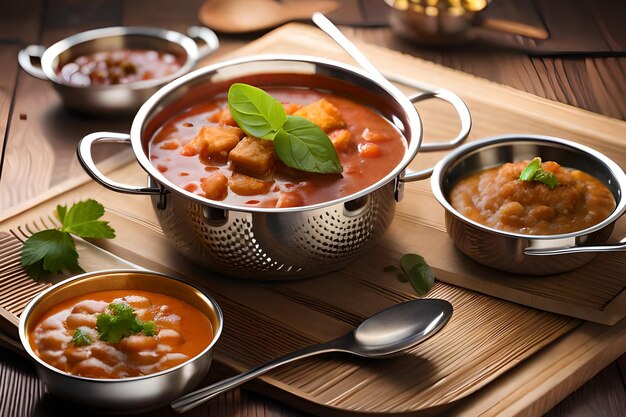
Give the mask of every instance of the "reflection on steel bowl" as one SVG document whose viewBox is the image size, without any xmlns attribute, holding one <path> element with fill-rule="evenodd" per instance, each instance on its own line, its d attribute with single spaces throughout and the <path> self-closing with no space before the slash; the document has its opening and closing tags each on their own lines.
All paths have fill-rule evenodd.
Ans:
<svg viewBox="0 0 626 417">
<path fill-rule="evenodd" d="M 588 147 L 566 140 L 543 136 L 521 134 L 489 138 L 469 143 L 450 153 L 435 166 L 431 182 L 434 195 L 445 210 L 447 231 L 458 249 L 472 259 L 482 264 L 517 274 L 541 275 L 565 272 L 581 266 L 593 259 L 598 252 L 613 251 L 626 251 L 626 243 L 607 244 L 615 223 L 626 210 L 626 175 L 616 163 L 600 153 Z M 609 191 L 616 204 L 608 215 L 581 230 L 533 235 L 525 234 L 518 231 L 504 231 L 481 223 L 462 214 L 451 202 L 451 190 L 462 180 L 472 174 L 513 161 L 530 160 L 537 156 L 545 160 L 558 161 L 563 166 L 588 173 L 599 180 Z"/>
<path fill-rule="evenodd" d="M 47 48 L 40 45 L 29 45 L 18 53 L 18 60 L 22 69 L 34 77 L 51 82 L 61 97 L 65 105 L 76 111 L 99 116 L 131 114 L 162 86 L 188 72 L 195 66 L 198 61 L 217 49 L 219 45 L 216 35 L 208 28 L 198 27 L 190 27 L 187 32 L 188 36 L 178 32 L 163 29 L 144 27 L 111 27 L 82 32 L 64 39 Z M 74 62 L 92 54 L 118 52 L 130 50 L 150 50 L 173 57 L 180 65 L 177 70 L 159 77 L 151 77 L 128 83 L 98 83 L 72 82 L 71 74 L 69 84 L 64 78 L 63 69 L 70 65 L 66 72 L 71 72 Z M 88 66 L 80 70 L 78 77 L 90 71 Z M 117 70 L 119 78 L 124 78 L 124 69 Z M 40 67 L 32 63 L 36 59 L 40 60 Z M 126 64 L 126 71 L 132 71 L 131 67 Z M 200 45 L 195 40 L 201 40 Z M 100 72 L 106 70 L 100 67 Z"/>
<path fill-rule="evenodd" d="M 132 270 L 109 270 L 80 275 L 57 284 L 43 292 L 29 303 L 20 318 L 19 335 L 26 352 L 36 361 L 38 374 L 51 393 L 65 399 L 99 409 L 113 411 L 139 411 L 162 406 L 195 387 L 205 375 L 211 364 L 214 347 L 220 336 L 223 324 L 222 312 L 216 302 L 202 290 L 184 282 L 155 272 Z M 151 301 L 159 304 L 168 303 L 168 308 L 151 311 Z M 130 333 L 129 319 L 143 326 Z M 205 329 L 193 329 L 199 319 Z M 158 354 L 160 344 L 166 353 Z"/>
<path fill-rule="evenodd" d="M 436 97 L 452 102 L 462 118 L 463 132 L 448 146 L 453 147 L 468 135 L 470 122 L 468 109 L 456 96 L 444 90 L 417 95 L 409 99 L 396 88 L 383 86 L 365 72 L 338 62 L 309 57 L 271 55 L 246 58 L 222 63 L 196 71 L 169 84 L 153 96 L 139 111 L 133 122 L 130 135 L 103 132 L 86 136 L 79 145 L 79 159 L 89 174 L 104 186 L 125 193 L 152 194 L 153 205 L 164 232 L 177 250 L 195 262 L 228 275 L 249 278 L 279 279 L 313 276 L 341 268 L 371 248 L 388 227 L 394 215 L 396 202 L 400 199 L 402 182 L 424 177 L 419 175 L 405 175 L 405 168 L 426 145 L 421 146 L 422 128 L 418 114 L 412 103 L 422 99 Z M 406 140 L 406 147 L 398 162 L 372 183 L 357 191 L 298 207 L 265 207 L 236 204 L 229 201 L 212 201 L 171 181 L 151 163 L 149 156 L 149 142 L 162 127 L 182 112 L 225 93 L 233 82 L 242 82 L 263 88 L 288 89 L 312 89 L 350 98 L 372 109 L 387 120 Z M 91 147 L 95 142 L 112 140 L 132 144 L 136 158 L 149 177 L 149 187 L 133 187 L 111 181 L 98 171 L 91 157 Z"/>
</svg>

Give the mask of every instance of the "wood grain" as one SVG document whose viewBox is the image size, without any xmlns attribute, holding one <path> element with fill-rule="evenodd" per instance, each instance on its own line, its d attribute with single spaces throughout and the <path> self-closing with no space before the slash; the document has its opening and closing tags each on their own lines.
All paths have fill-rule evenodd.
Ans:
<svg viewBox="0 0 626 417">
<path fill-rule="evenodd" d="M 191 266 L 172 251 L 158 227 L 145 198 L 115 195 L 91 182 L 62 197 L 71 201 L 88 195 L 106 203 L 109 219 L 120 234 L 114 242 L 97 242 L 124 258 L 147 267 L 184 276 L 210 289 L 224 309 L 231 323 L 230 331 L 225 332 L 215 359 L 237 370 L 243 370 L 281 353 L 338 336 L 366 317 L 388 305 L 412 297 L 410 289 L 380 271 L 380 266 L 393 262 L 411 242 L 406 236 L 390 230 L 390 239 L 362 261 L 334 274 L 307 280 L 276 284 L 267 284 L 225 280 Z M 410 413 L 460 400 L 481 387 L 476 394 L 489 389 L 494 378 L 524 361 L 579 322 L 505 302 L 444 284 L 438 284 L 432 296 L 449 299 L 455 306 L 455 318 L 443 332 L 405 357 L 392 362 L 376 363 L 342 358 L 312 359 L 272 373 L 260 379 L 266 384 L 325 409 L 376 412 Z M 514 126 L 521 113 L 525 125 L 546 125 L 552 118 L 560 121 L 550 129 L 576 133 L 581 125 L 596 132 L 586 140 L 601 138 L 600 147 L 610 150 L 616 140 L 612 135 L 621 123 L 536 99 L 498 86 L 473 80 L 472 87 L 466 86 L 464 93 L 470 105 L 482 106 L 481 113 L 488 114 L 489 121 L 476 124 L 476 135 Z M 537 413 L 545 411 L 598 369 L 588 362 L 592 357 L 600 367 L 624 351 L 624 337 L 609 348 L 594 347 L 596 353 L 583 360 L 584 368 L 574 367 L 549 389 L 543 388 L 546 378 L 530 375 L 538 399 L 526 398 L 519 385 L 504 387 L 518 393 L 511 398 L 513 408 L 521 404 Z M 438 250 L 448 247 L 440 216 L 422 215 L 402 224 L 411 214 L 441 212 L 429 201 L 428 188 L 408 188 L 405 203 L 410 207 L 398 217 L 399 229 L 414 231 L 407 236 L 421 235 L 416 230 L 431 230 L 442 240 L 429 239 L 428 260 Z M 468 85 L 467 76 L 411 60 L 406 69 L 421 80 L 449 87 L 456 83 Z M 248 48 L 290 49 L 302 39 L 315 37 L 310 29 L 292 25 L 284 29 L 288 34 L 268 38 Z M 112 172 L 113 179 L 138 182 L 145 175 L 135 164 Z M 375 59 L 403 73 L 403 57 L 375 49 Z M 437 115 L 438 109 L 424 110 L 433 115 L 432 130 L 450 134 L 449 118 Z M 32 211 L 7 220 L 1 227 L 10 227 L 35 215 Z M 496 90 L 508 98 L 503 110 L 499 100 L 495 105 L 491 93 Z M 337 53 L 332 45 L 317 42 L 318 53 Z M 570 350 L 580 352 L 589 340 L 579 340 Z M 35 208 L 38 213 L 51 209 L 51 201 Z M 551 369 L 557 374 L 567 367 L 563 364 Z M 419 163 L 433 163 L 434 155 Z M 507 405 L 491 405 L 488 411 Z M 393 249 L 384 246 L 391 243 L 398 245 Z"/>
<path fill-rule="evenodd" d="M 524 53 L 484 46 L 469 45 L 462 48 L 432 48 L 417 45 L 397 38 L 387 29 L 364 29 L 343 27 L 345 32 L 355 38 L 373 44 L 388 47 L 430 61 L 543 97 L 620 119 L 626 120 L 626 97 L 623 80 L 626 72 L 626 57 L 605 58 L 572 56 L 568 57 L 531 57 Z"/>
<path fill-rule="evenodd" d="M 623 90 L 626 68 L 624 59 L 577 57 L 538 59 L 535 64 L 526 55 L 496 48 L 483 47 L 453 48 L 438 50 L 401 41 L 394 36 L 389 29 L 344 29 L 359 39 L 400 50 L 507 85 L 546 97 L 553 97 L 573 105 L 622 119 L 626 118 L 626 110 Z M 90 12 L 73 0 L 26 0 L 17 2 L 4 2 L 0 16 L 0 37 L 5 42 L 0 45 L 0 53 L 5 53 L 7 47 L 15 48 L 15 38 L 24 43 L 40 43 L 44 26 L 55 25 L 58 36 L 52 32 L 46 39 L 51 41 L 58 40 L 65 31 L 62 26 L 74 27 L 84 19 L 77 11 Z M 123 12 L 115 8 L 116 13 L 121 13 L 125 24 L 156 24 L 181 30 L 187 25 L 194 24 L 198 0 L 185 2 L 173 8 L 171 3 L 163 7 L 167 0 L 147 2 L 130 0 L 123 2 Z M 256 396 L 254 402 L 246 402 L 246 391 L 237 391 L 236 395 L 230 395 L 214 402 L 206 415 L 305 415 L 294 411 L 289 412 L 285 405 L 271 402 Z M 22 187 L 21 179 L 30 178 L 31 173 L 23 173 L 8 180 L 6 168 L 0 178 L 0 205 L 13 208 L 2 212 L 7 215 L 21 211 L 15 206 L 31 196 L 24 193 L 5 193 L 6 189 Z M 624 31 L 623 10 L 615 9 L 612 1 L 600 2 L 588 0 L 589 4 L 597 9 L 608 9 L 600 17 L 606 25 L 609 18 L 613 26 Z M 257 36 L 221 36 L 222 51 L 228 52 L 253 40 Z M 66 182 L 56 182 L 57 190 L 45 191 L 45 184 L 34 194 L 39 201 L 44 201 L 57 194 L 59 188 L 67 186 Z M 79 137 L 72 133 L 74 123 L 82 117 L 72 114 L 65 118 L 61 126 L 66 137 Z M 52 413 L 45 406 L 37 409 L 43 415 L 56 415 L 66 411 L 66 404 L 60 404 Z M 74 146 L 71 140 L 58 143 L 55 152 L 64 153 L 63 145 L 71 149 L 67 155 L 73 154 Z M 18 96 L 41 93 L 40 84 L 20 91 Z M 0 72 L 8 65 L 15 65 L 13 52 L 7 52 L 8 58 L 1 61 Z M 30 136 L 29 141 L 46 141 L 47 128 L 36 130 L 44 136 Z M 557 83 L 551 82 L 556 76 L 549 72 L 559 70 L 561 79 Z M 47 14 L 56 13 L 57 17 L 42 20 L 44 9 Z M 551 88 L 564 89 L 565 94 L 552 94 Z M 606 86 L 612 84 L 623 89 L 610 91 Z M 168 19 L 168 16 L 185 19 L 185 23 Z M 3 366 L 12 362 L 3 355 Z M 12 137 L 10 130 L 5 138 L 10 144 Z M 20 73 L 20 81 L 29 78 L 25 73 Z M 41 111 L 25 105 L 21 109 Z M 104 127 L 106 123 L 95 120 L 99 127 Z M 14 386 L 1 383 L 3 390 Z M 25 386 L 17 379 L 10 379 L 20 386 Z M 48 395 L 43 404 L 52 404 Z M 512 371 L 513 379 L 521 377 Z M 626 39 L 619 35 L 615 40 Z M 556 61 L 560 61 L 560 65 L 552 65 Z M 619 378 L 614 384 L 619 387 Z M 6 199 L 14 197 L 8 204 Z M 468 415 L 479 415 L 470 411 Z M 15 88 L 8 82 L 9 89 Z M 10 80 L 4 77 L 0 82 Z M 6 404 L 3 397 L 0 404 Z M 34 164 L 31 169 L 39 169 Z M 555 404 L 553 398 L 548 403 Z M 250 409 L 244 407 L 253 404 Z M 546 72 L 539 72 L 544 67 Z M 81 182 L 75 179 L 74 184 Z"/>
</svg>

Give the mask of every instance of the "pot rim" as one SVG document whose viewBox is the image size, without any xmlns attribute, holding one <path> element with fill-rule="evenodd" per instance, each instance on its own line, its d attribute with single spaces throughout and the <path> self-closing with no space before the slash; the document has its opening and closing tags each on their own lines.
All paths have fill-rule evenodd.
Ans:
<svg viewBox="0 0 626 417">
<path fill-rule="evenodd" d="M 431 178 L 431 186 L 433 193 L 438 201 L 444 208 L 447 213 L 468 224 L 485 232 L 500 235 L 505 237 L 532 240 L 550 240 L 569 239 L 584 236 L 602 229 L 612 224 L 626 212 L 626 175 L 619 165 L 603 154 L 587 146 L 565 139 L 550 136 L 530 134 L 507 134 L 489 137 L 467 143 L 449 153 L 435 165 L 433 174 Z M 550 235 L 533 235 L 509 232 L 500 230 L 481 224 L 466 217 L 453 208 L 444 194 L 442 188 L 442 183 L 445 178 L 443 173 L 456 161 L 475 151 L 492 146 L 500 146 L 516 142 L 529 142 L 549 144 L 555 144 L 569 148 L 579 152 L 587 153 L 607 167 L 617 182 L 619 198 L 615 208 L 607 218 L 594 225 L 582 230 L 566 233 Z"/>
<path fill-rule="evenodd" d="M 206 354 L 213 349 L 220 337 L 222 332 L 224 319 L 222 310 L 213 297 L 208 294 L 205 290 L 193 284 L 176 277 L 149 270 L 135 269 L 108 269 L 97 271 L 84 273 L 64 280 L 44 290 L 30 301 L 20 316 L 19 327 L 19 337 L 23 347 L 30 357 L 35 360 L 37 364 L 42 366 L 58 375 L 83 381 L 90 383 L 106 384 L 130 382 L 150 379 L 154 378 L 175 372 L 195 361 Z M 162 278 L 173 280 L 179 283 L 193 288 L 199 292 L 208 299 L 215 311 L 219 325 L 217 329 L 214 329 L 214 335 L 212 340 L 207 347 L 196 355 L 180 364 L 170 368 L 154 373 L 134 377 L 120 378 L 95 378 L 76 375 L 65 372 L 49 364 L 41 359 L 33 350 L 28 341 L 28 336 L 26 333 L 26 325 L 28 321 L 31 310 L 49 294 L 64 286 L 71 283 L 95 276 L 102 275 L 116 274 L 117 273 L 140 274 L 158 276 Z"/>
<path fill-rule="evenodd" d="M 130 131 L 130 139 L 135 157 L 144 170 L 163 187 L 170 191 L 204 205 L 222 209 L 243 212 L 276 213 L 299 212 L 318 209 L 360 198 L 384 186 L 394 179 L 399 178 L 409 163 L 416 157 L 420 147 L 423 135 L 422 123 L 417 110 L 406 95 L 393 85 L 387 86 L 380 83 L 367 72 L 359 68 L 334 60 L 305 55 L 279 54 L 264 54 L 248 56 L 220 62 L 191 72 L 165 85 L 149 98 L 138 111 L 134 117 Z M 279 208 L 247 207 L 209 200 L 196 194 L 191 193 L 174 184 L 162 175 L 152 164 L 143 150 L 142 143 L 142 129 L 150 112 L 159 105 L 159 102 L 171 93 L 191 82 L 221 69 L 256 62 L 287 62 L 318 65 L 341 71 L 353 77 L 364 79 L 368 82 L 375 84 L 387 93 L 391 99 L 398 103 L 405 113 L 410 126 L 411 138 L 405 137 L 407 145 L 403 158 L 394 169 L 373 184 L 355 193 L 339 198 L 311 205 L 298 207 Z"/>
<path fill-rule="evenodd" d="M 56 85 L 68 88 L 74 88 L 80 90 L 113 90 L 124 89 L 139 90 L 159 86 L 177 78 L 186 73 L 194 66 L 199 55 L 199 49 L 195 41 L 187 35 L 179 32 L 161 28 L 138 26 L 116 26 L 90 30 L 78 33 L 65 38 L 55 43 L 46 49 L 41 58 L 41 67 L 47 78 Z M 137 81 L 125 84 L 80 86 L 64 82 L 56 73 L 54 63 L 60 54 L 80 44 L 102 38 L 131 36 L 138 35 L 157 38 L 172 43 L 176 44 L 184 49 L 186 53 L 185 61 L 179 70 L 167 76 L 149 80 Z"/>
</svg>

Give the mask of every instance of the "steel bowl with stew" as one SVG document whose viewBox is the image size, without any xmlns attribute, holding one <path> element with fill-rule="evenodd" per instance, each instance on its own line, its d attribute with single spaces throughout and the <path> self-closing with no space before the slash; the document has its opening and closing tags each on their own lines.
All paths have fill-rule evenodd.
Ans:
<svg viewBox="0 0 626 417">
<path fill-rule="evenodd" d="M 615 223 L 626 210 L 626 175 L 618 165 L 600 152 L 583 145 L 562 139 L 544 136 L 519 134 L 488 138 L 466 144 L 453 151 L 435 165 L 431 181 L 433 192 L 439 203 L 444 207 L 447 232 L 458 249 L 470 258 L 482 264 L 515 274 L 536 275 L 554 274 L 573 270 L 592 260 L 598 253 L 607 252 L 626 251 L 626 238 L 617 243 L 607 243 Z M 545 161 L 556 161 L 563 167 L 580 170 L 592 175 L 607 187 L 614 197 L 616 206 L 608 217 L 594 225 L 578 231 L 552 235 L 534 235 L 506 232 L 489 227 L 467 218 L 452 206 L 449 200 L 449 192 L 458 181 L 474 173 L 509 162 L 529 160 L 538 157 Z"/>
<path fill-rule="evenodd" d="M 23 347 L 36 364 L 37 373 L 50 392 L 64 399 L 103 411 L 116 412 L 137 412 L 162 406 L 192 389 L 201 381 L 209 369 L 212 360 L 214 348 L 222 332 L 223 322 L 222 311 L 213 298 L 200 289 L 180 280 L 154 272 L 134 270 L 110 270 L 84 274 L 68 279 L 49 288 L 33 299 L 27 306 L 20 318 L 19 334 Z M 208 346 L 193 358 L 162 371 L 145 375 L 120 378 L 98 378 L 74 375 L 61 370 L 47 362 L 37 355 L 33 346 L 34 341 L 33 331 L 41 317 L 59 304 L 88 293 L 109 290 L 124 290 L 130 292 L 140 290 L 167 295 L 185 302 L 207 317 L 212 327 L 212 335 L 207 335 Z"/>
<path fill-rule="evenodd" d="M 84 168 L 96 181 L 113 190 L 124 193 L 152 195 L 153 206 L 165 234 L 176 249 L 194 262 L 228 275 L 245 278 L 278 279 L 308 277 L 339 269 L 357 258 L 380 238 L 392 221 L 397 201 L 401 198 L 403 182 L 424 178 L 420 173 L 406 174 L 405 169 L 420 151 L 444 149 L 454 147 L 468 135 L 471 123 L 468 109 L 456 95 L 441 89 L 425 91 L 408 98 L 395 87 L 383 85 L 364 71 L 338 62 L 313 57 L 272 55 L 251 57 L 225 62 L 198 70 L 167 85 L 147 101 L 137 113 L 129 134 L 101 132 L 86 136 L 79 145 L 78 156 Z M 245 207 L 206 199 L 173 184 L 149 160 L 147 147 L 148 141 L 165 122 L 180 112 L 217 94 L 224 94 L 233 82 L 242 82 L 262 87 L 314 88 L 353 98 L 382 115 L 406 138 L 407 145 L 399 163 L 379 180 L 364 189 L 343 197 L 302 207 L 276 208 Z M 135 187 L 112 181 L 99 172 L 91 156 L 93 144 L 106 141 L 131 143 L 138 162 L 149 175 L 148 187 Z M 434 97 L 449 101 L 461 116 L 461 133 L 450 142 L 422 145 L 422 124 L 413 102 Z"/>
<path fill-rule="evenodd" d="M 217 37 L 209 28 L 192 26 L 187 31 L 187 35 L 174 31 L 159 28 L 141 27 L 113 27 L 97 29 L 79 33 L 64 39 L 47 48 L 40 45 L 30 45 L 18 52 L 18 60 L 22 69 L 34 77 L 51 82 L 67 107 L 79 112 L 100 116 L 132 114 L 153 94 L 162 86 L 188 72 L 203 58 L 216 50 L 219 45 Z M 166 53 L 180 61 L 180 66 L 176 71 L 161 77 L 125 83 L 102 85 L 78 85 L 68 81 L 61 74 L 62 68 L 79 57 L 92 54 L 124 50 L 150 50 L 160 53 Z"/>
</svg>

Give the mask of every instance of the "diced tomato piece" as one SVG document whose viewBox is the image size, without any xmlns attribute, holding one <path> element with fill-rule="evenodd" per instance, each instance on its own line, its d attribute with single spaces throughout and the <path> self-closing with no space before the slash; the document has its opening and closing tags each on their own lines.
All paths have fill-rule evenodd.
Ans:
<svg viewBox="0 0 626 417">
<path fill-rule="evenodd" d="M 381 155 L 381 151 L 379 145 L 372 143 L 366 143 L 364 144 L 360 144 L 359 149 L 360 155 L 364 158 L 376 158 L 380 156 Z"/>
</svg>

